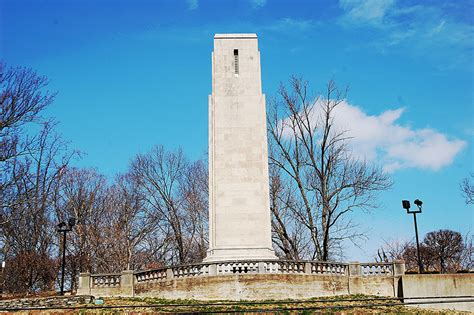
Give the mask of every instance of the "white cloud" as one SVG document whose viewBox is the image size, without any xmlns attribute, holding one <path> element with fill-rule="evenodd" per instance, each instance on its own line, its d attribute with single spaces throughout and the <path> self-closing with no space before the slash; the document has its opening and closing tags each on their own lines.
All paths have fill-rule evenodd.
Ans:
<svg viewBox="0 0 474 315">
<path fill-rule="evenodd" d="M 305 19 L 295 19 L 286 17 L 278 20 L 271 24 L 266 26 L 265 29 L 273 31 L 286 31 L 290 32 L 301 31 L 305 31 L 315 26 L 315 22 L 313 20 Z"/>
<path fill-rule="evenodd" d="M 451 164 L 458 153 L 466 146 L 466 142 L 458 139 L 450 139 L 444 134 L 430 128 L 416 129 L 396 123 L 405 110 L 401 108 L 393 110 L 388 110 L 378 115 L 370 115 L 366 113 L 359 107 L 350 104 L 345 100 L 334 109 L 334 120 L 335 130 L 346 131 L 346 136 L 351 137 L 350 142 L 353 154 L 356 158 L 374 161 L 383 165 L 385 171 L 390 172 L 405 168 L 414 168 L 438 170 Z M 320 121 L 321 107 L 315 106 L 311 116 L 313 123 Z"/>
<path fill-rule="evenodd" d="M 250 0 L 250 2 L 252 6 L 252 7 L 256 9 L 261 8 L 266 5 L 267 0 Z"/>
<path fill-rule="evenodd" d="M 190 10 L 195 10 L 199 7 L 199 3 L 198 0 L 187 0 L 188 8 Z"/>
<path fill-rule="evenodd" d="M 404 2 L 393 0 L 340 0 L 339 5 L 343 12 L 340 21 L 345 26 L 351 27 L 358 26 L 366 26 L 378 29 L 379 33 L 373 32 L 373 43 L 378 50 L 385 52 L 392 49 L 396 46 L 404 45 L 402 49 L 406 49 L 424 56 L 435 51 L 442 56 L 441 63 L 451 63 L 455 60 L 454 65 L 462 63 L 471 64 L 472 55 L 474 30 L 473 25 L 456 18 L 455 12 L 463 9 L 463 4 L 455 2 L 451 4 L 456 10 L 446 8 L 449 4 L 426 4 L 408 5 Z"/>
<path fill-rule="evenodd" d="M 394 5 L 395 1 L 393 0 L 340 0 L 340 6 L 345 12 L 345 19 L 356 22 L 366 22 L 376 24 L 382 23 L 384 18 L 387 14 L 388 10 Z"/>
</svg>

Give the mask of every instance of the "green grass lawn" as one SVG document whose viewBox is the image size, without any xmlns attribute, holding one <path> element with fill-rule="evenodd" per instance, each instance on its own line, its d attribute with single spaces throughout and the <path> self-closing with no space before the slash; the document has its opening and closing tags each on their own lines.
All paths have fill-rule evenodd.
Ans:
<svg viewBox="0 0 474 315">
<path fill-rule="evenodd" d="M 463 312 L 432 310 L 403 306 L 398 300 L 384 299 L 379 297 L 360 295 L 350 295 L 348 296 L 326 297 L 320 297 L 307 300 L 295 300 L 275 301 L 271 300 L 254 302 L 256 301 L 216 301 L 208 302 L 192 300 L 167 300 L 155 298 L 105 298 L 104 303 L 102 308 L 82 310 L 76 310 L 82 314 L 97 313 L 117 314 L 121 313 L 146 314 L 169 313 L 225 313 L 230 312 L 253 313 L 302 314 L 373 314 L 377 313 L 408 314 L 461 314 Z M 144 307 L 131 308 L 131 305 Z M 367 307 L 368 303 L 376 306 Z M 396 304 L 389 306 L 384 306 L 384 304 Z"/>
</svg>

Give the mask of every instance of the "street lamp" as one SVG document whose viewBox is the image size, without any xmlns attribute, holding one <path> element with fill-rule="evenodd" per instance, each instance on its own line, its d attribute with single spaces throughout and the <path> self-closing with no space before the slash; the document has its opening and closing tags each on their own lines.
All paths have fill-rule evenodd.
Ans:
<svg viewBox="0 0 474 315">
<path fill-rule="evenodd" d="M 410 202 L 407 200 L 402 200 L 402 207 L 407 210 L 407 214 L 413 214 L 414 219 L 415 231 L 417 248 L 418 264 L 419 269 L 419 273 L 423 273 L 423 267 L 420 254 L 420 250 L 418 232 L 417 225 L 416 214 L 422 212 L 422 206 L 423 202 L 421 200 L 417 199 L 414 202 L 418 209 L 419 210 L 414 210 L 410 211 Z"/>
<path fill-rule="evenodd" d="M 66 241 L 66 233 L 72 231 L 72 227 L 76 224 L 76 219 L 74 218 L 69 218 L 68 223 L 62 222 L 57 225 L 58 229 L 58 233 L 63 233 L 62 262 L 61 282 L 60 293 L 61 295 L 65 295 L 64 294 L 65 263 Z"/>
</svg>

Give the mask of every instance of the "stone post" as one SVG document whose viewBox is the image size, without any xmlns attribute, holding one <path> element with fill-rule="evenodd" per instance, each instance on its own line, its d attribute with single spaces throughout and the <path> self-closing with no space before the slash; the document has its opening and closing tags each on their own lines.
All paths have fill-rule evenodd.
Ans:
<svg viewBox="0 0 474 315">
<path fill-rule="evenodd" d="M 263 274 L 266 273 L 265 267 L 265 263 L 260 261 L 259 263 L 258 261 L 258 272 L 259 274 Z"/>
<path fill-rule="evenodd" d="M 359 262 L 350 262 L 349 265 L 349 276 L 352 277 L 357 276 L 361 276 L 362 274 L 361 267 Z"/>
<path fill-rule="evenodd" d="M 312 272 L 312 266 L 311 262 L 305 262 L 304 267 L 304 273 L 310 275 Z"/>
<path fill-rule="evenodd" d="M 135 278 L 133 270 L 124 270 L 126 271 L 122 271 L 121 275 L 120 286 L 120 296 L 129 297 L 133 297 L 134 295 L 134 288 Z"/>
<path fill-rule="evenodd" d="M 88 272 L 84 272 L 86 273 L 80 273 L 79 278 L 79 282 L 77 291 L 77 295 L 90 295 L 91 293 L 91 274 Z"/>
<path fill-rule="evenodd" d="M 172 268 L 167 268 L 166 271 L 166 279 L 173 279 L 174 277 L 173 271 Z"/>
<path fill-rule="evenodd" d="M 364 290 L 363 286 L 361 282 L 362 271 L 361 269 L 360 262 L 350 262 L 348 268 L 348 287 L 347 285 L 348 294 L 363 294 Z"/>
<path fill-rule="evenodd" d="M 217 264 L 215 263 L 209 265 L 209 276 L 217 276 Z"/>
<path fill-rule="evenodd" d="M 405 274 L 405 262 L 402 260 L 396 260 L 392 262 L 393 272 L 393 289 L 394 295 L 395 297 L 399 297 L 403 296 L 402 276 Z"/>
<path fill-rule="evenodd" d="M 393 275 L 396 276 L 401 276 L 405 274 L 405 262 L 402 260 L 397 260 L 393 262 Z"/>
</svg>

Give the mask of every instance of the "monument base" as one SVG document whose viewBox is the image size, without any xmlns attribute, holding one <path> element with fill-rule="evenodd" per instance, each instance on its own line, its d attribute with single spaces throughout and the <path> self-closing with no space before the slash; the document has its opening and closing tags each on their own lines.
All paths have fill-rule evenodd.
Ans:
<svg viewBox="0 0 474 315">
<path fill-rule="evenodd" d="M 204 263 L 226 261 L 237 261 L 260 260 L 277 260 L 278 258 L 275 254 L 273 249 L 269 248 L 215 248 L 207 251 L 207 256 L 203 261 Z"/>
</svg>

